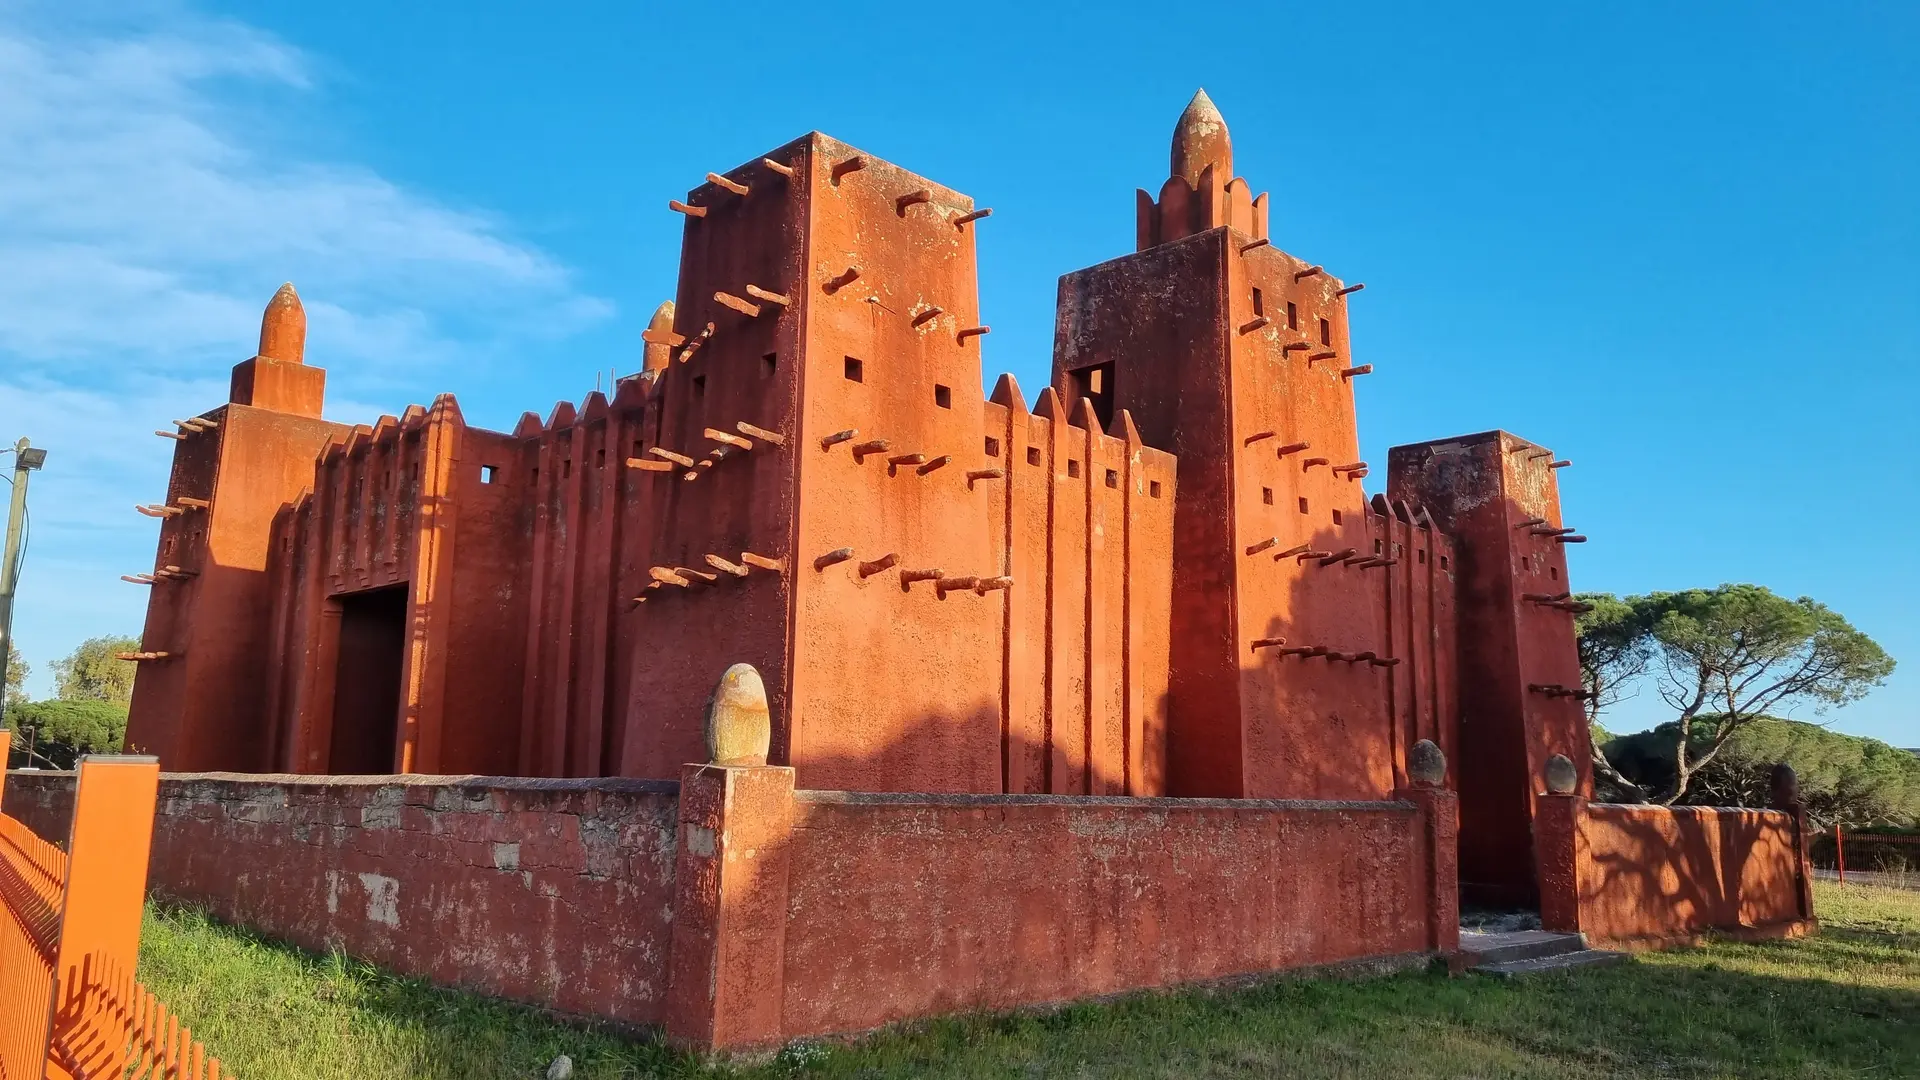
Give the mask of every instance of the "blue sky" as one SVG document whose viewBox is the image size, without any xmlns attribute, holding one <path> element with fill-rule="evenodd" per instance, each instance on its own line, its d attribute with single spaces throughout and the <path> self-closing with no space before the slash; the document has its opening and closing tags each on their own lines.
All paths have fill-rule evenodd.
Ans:
<svg viewBox="0 0 1920 1080">
<path fill-rule="evenodd" d="M 251 353 L 260 309 L 282 279 L 297 282 L 310 312 L 309 359 L 330 369 L 330 416 L 360 422 L 452 389 L 472 422 L 498 427 L 592 389 L 597 372 L 636 367 L 646 317 L 672 291 L 681 221 L 664 206 L 701 180 L 815 127 L 969 194 L 997 211 L 979 235 L 987 378 L 1010 369 L 1031 392 L 1046 380 L 1057 275 L 1132 250 L 1133 188 L 1161 183 L 1171 125 L 1195 87 L 1205 86 L 1231 124 L 1238 171 L 1271 196 L 1274 243 L 1368 288 L 1352 309 L 1356 358 L 1377 368 L 1358 388 L 1365 457 L 1400 443 L 1503 426 L 1575 460 L 1561 478 L 1569 520 L 1593 538 L 1572 555 L 1575 587 L 1633 592 L 1750 580 L 1829 602 L 1907 663 L 1882 691 L 1828 717 L 1840 729 L 1920 746 L 1920 575 L 1915 568 L 1920 328 L 1920 10 L 1910 5 L 1231 5 L 1204 9 L 1118 3 L 1062 12 L 1033 5 L 390 4 L 0 3 L 0 435 L 29 434 L 52 455 L 34 485 L 34 532 L 15 630 L 45 692 L 47 663 L 90 634 L 138 629 L 145 594 L 116 577 L 151 565 L 154 528 L 130 506 L 162 495 L 169 447 L 149 431 L 224 400 L 228 367 Z M 1627 729 L 1662 717 L 1646 692 L 1610 722 Z"/>
</svg>

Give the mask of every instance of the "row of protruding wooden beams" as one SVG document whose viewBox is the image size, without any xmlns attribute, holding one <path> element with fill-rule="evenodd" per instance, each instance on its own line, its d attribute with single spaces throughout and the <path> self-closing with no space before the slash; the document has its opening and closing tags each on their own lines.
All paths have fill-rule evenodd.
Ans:
<svg viewBox="0 0 1920 1080">
<path fill-rule="evenodd" d="M 1303 659 L 1323 658 L 1329 661 L 1338 661 L 1350 663 L 1365 663 L 1377 667 L 1392 667 L 1402 663 L 1400 658 L 1382 657 L 1373 651 L 1345 652 L 1325 646 L 1288 646 L 1285 637 L 1255 639 L 1251 644 L 1251 651 L 1256 653 L 1263 649 L 1272 649 L 1279 657 L 1297 656 Z"/>
<path fill-rule="evenodd" d="M 932 581 L 938 595 L 943 598 L 949 592 L 972 591 L 979 595 L 998 590 L 1011 589 L 1015 579 L 1007 576 L 950 575 L 938 568 L 900 569 L 899 578 L 903 591 L 909 590 L 915 582 Z M 855 568 L 857 575 L 863 580 L 892 569 L 900 563 L 898 553 L 888 553 L 874 559 L 861 562 Z M 855 558 L 855 550 L 849 546 L 823 553 L 812 561 L 816 572 Z"/>
<path fill-rule="evenodd" d="M 867 169 L 869 163 L 868 156 L 856 154 L 832 163 L 829 167 L 830 182 L 837 187 L 844 178 Z M 903 193 L 894 199 L 896 211 L 903 218 L 912 206 L 933 204 L 932 189 L 922 187 Z M 714 172 L 706 174 L 707 183 L 743 199 L 751 196 L 755 190 L 753 186 Z M 673 198 L 668 204 L 669 209 L 695 219 L 705 218 L 711 207 L 706 204 L 690 204 Z M 992 215 L 991 207 L 961 212 L 948 220 L 957 228 Z M 783 179 L 791 179 L 796 173 L 796 166 L 762 157 L 760 164 Z"/>
</svg>

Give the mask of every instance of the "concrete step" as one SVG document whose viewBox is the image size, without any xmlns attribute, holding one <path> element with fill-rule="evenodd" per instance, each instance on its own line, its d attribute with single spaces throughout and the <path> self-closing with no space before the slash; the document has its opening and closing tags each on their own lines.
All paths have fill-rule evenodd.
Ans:
<svg viewBox="0 0 1920 1080">
<path fill-rule="evenodd" d="M 1584 949 L 1579 951 L 1540 957 L 1485 964 L 1474 967 L 1472 971 L 1500 978 L 1511 978 L 1516 976 L 1568 971 L 1591 967 L 1612 965 L 1624 962 L 1628 957 L 1626 953 L 1603 950 Z"/>
<path fill-rule="evenodd" d="M 1460 949 L 1468 966 L 1482 965 L 1532 959 L 1582 951 L 1588 947 L 1583 935 L 1575 933 L 1559 933 L 1537 930 L 1495 932 L 1463 929 L 1460 935 Z"/>
</svg>

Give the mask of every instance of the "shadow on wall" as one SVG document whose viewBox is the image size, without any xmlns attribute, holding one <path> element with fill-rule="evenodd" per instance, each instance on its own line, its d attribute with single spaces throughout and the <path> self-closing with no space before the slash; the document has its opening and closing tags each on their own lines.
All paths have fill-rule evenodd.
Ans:
<svg viewBox="0 0 1920 1080">
<path fill-rule="evenodd" d="M 1582 928 L 1597 938 L 1620 940 L 1686 935 L 1710 928 L 1730 930 L 1799 920 L 1798 858 L 1794 842 L 1794 819 L 1784 812 L 1734 808 L 1633 806 L 1589 803 L 1583 824 L 1590 856 L 1579 886 Z"/>
</svg>

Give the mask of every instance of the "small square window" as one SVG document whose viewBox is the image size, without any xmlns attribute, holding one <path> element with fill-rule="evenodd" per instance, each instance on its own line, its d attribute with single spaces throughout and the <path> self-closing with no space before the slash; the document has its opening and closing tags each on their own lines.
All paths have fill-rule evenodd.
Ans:
<svg viewBox="0 0 1920 1080">
<path fill-rule="evenodd" d="M 1427 560 L 1427 553 L 1425 549 L 1419 549 L 1417 552 L 1417 562 L 1420 564 L 1425 564 Z"/>
<path fill-rule="evenodd" d="M 1118 471 L 1108 468 L 1105 472 L 1105 485 L 1109 488 L 1117 488 L 1118 482 Z"/>
<path fill-rule="evenodd" d="M 1522 569 L 1525 570 L 1531 569 L 1531 561 L 1530 556 L 1523 555 L 1521 559 Z"/>
<path fill-rule="evenodd" d="M 1550 579 L 1557 580 L 1558 576 L 1557 566 L 1550 566 L 1549 569 Z"/>
<path fill-rule="evenodd" d="M 951 389 L 944 385 L 935 384 L 934 393 L 935 404 L 939 407 L 951 409 Z"/>
<path fill-rule="evenodd" d="M 1335 525 L 1339 525 L 1342 524 L 1343 520 L 1342 512 L 1338 509 L 1332 510 L 1332 520 Z"/>
<path fill-rule="evenodd" d="M 1080 463 L 1076 460 L 1069 459 L 1068 464 L 1067 475 L 1071 478 L 1078 478 L 1080 475 Z"/>
<path fill-rule="evenodd" d="M 481 484 L 491 484 L 495 482 L 498 467 L 491 465 L 483 465 L 481 468 Z"/>
<path fill-rule="evenodd" d="M 986 456 L 996 458 L 1000 456 L 1000 444 L 998 440 L 988 436 L 985 440 L 985 452 Z"/>
<path fill-rule="evenodd" d="M 1440 568 L 1446 571 L 1449 567 L 1449 560 L 1447 556 L 1443 555 L 1440 558 Z"/>
<path fill-rule="evenodd" d="M 1322 318 L 1318 320 L 1321 346 L 1331 346 L 1331 330 L 1329 320 Z"/>
<path fill-rule="evenodd" d="M 695 397 L 703 396 L 706 383 L 706 376 L 704 375 L 695 376 L 692 383 Z"/>
<path fill-rule="evenodd" d="M 1298 508 L 1300 513 L 1305 514 L 1310 513 L 1309 504 L 1309 500 L 1305 497 L 1298 498 Z"/>
<path fill-rule="evenodd" d="M 846 356 L 844 363 L 844 375 L 847 380 L 857 382 L 863 382 L 863 366 L 862 361 L 851 356 Z"/>
<path fill-rule="evenodd" d="M 1274 501 L 1272 488 L 1262 487 L 1261 491 L 1263 504 L 1268 505 L 1272 505 Z"/>
<path fill-rule="evenodd" d="M 763 356 L 764 373 L 770 375 L 776 371 L 777 367 L 777 353 L 768 353 Z"/>
<path fill-rule="evenodd" d="M 1298 313 L 1296 304 L 1290 300 L 1287 304 L 1287 324 L 1289 329 L 1298 330 Z"/>
<path fill-rule="evenodd" d="M 1383 550 L 1383 541 L 1376 539 L 1373 544 L 1373 551 L 1375 555 L 1381 554 Z"/>
<path fill-rule="evenodd" d="M 1161 485 L 1159 481 L 1149 481 L 1149 493 L 1150 497 L 1157 499 L 1161 497 Z"/>
<path fill-rule="evenodd" d="M 1033 466 L 1039 466 L 1041 463 L 1041 453 L 1039 447 L 1028 447 L 1026 453 L 1026 457 L 1028 465 Z"/>
</svg>

